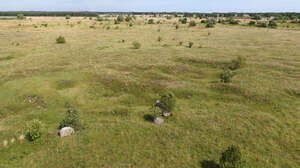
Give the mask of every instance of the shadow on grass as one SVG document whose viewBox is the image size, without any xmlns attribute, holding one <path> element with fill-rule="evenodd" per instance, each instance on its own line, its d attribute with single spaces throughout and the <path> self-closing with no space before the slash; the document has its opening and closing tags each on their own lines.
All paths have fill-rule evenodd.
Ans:
<svg viewBox="0 0 300 168">
<path fill-rule="evenodd" d="M 144 115 L 144 120 L 149 122 L 153 122 L 154 120 L 154 116 L 149 114 L 145 114 L 147 115 Z"/>
<path fill-rule="evenodd" d="M 219 168 L 219 166 L 215 161 L 211 160 L 204 160 L 200 162 L 202 168 Z"/>
</svg>

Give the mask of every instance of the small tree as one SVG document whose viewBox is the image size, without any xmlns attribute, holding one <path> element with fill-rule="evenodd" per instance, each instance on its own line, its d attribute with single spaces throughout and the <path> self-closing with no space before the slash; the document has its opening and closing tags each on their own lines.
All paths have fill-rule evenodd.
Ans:
<svg viewBox="0 0 300 168">
<path fill-rule="evenodd" d="M 251 26 L 252 26 L 256 24 L 256 22 L 255 21 L 251 21 L 247 24 Z"/>
<path fill-rule="evenodd" d="M 154 24 L 154 20 L 153 19 L 149 19 L 148 22 L 148 24 Z"/>
<path fill-rule="evenodd" d="M 221 157 L 220 158 L 219 164 L 220 168 L 241 168 L 243 167 L 242 160 L 242 155 L 239 147 L 234 145 L 228 147 L 228 149 L 222 153 Z"/>
<path fill-rule="evenodd" d="M 22 20 L 26 19 L 27 18 L 23 15 L 25 14 L 17 14 L 17 19 Z"/>
<path fill-rule="evenodd" d="M 63 36 L 59 36 L 56 40 L 56 43 L 61 44 L 66 43 L 66 41 L 64 37 Z"/>
<path fill-rule="evenodd" d="M 189 23 L 189 27 L 193 27 L 197 25 L 198 24 L 194 21 L 192 21 Z"/>
<path fill-rule="evenodd" d="M 187 18 L 182 18 L 184 19 L 179 19 L 179 22 L 183 23 L 181 24 L 186 24 L 187 22 Z"/>
<path fill-rule="evenodd" d="M 206 28 L 213 28 L 215 25 L 212 23 L 207 23 L 206 26 Z"/>
<path fill-rule="evenodd" d="M 40 138 L 42 134 L 42 130 L 43 124 L 38 120 L 34 120 L 32 121 L 27 123 L 25 127 L 25 132 L 26 138 L 30 141 L 34 141 Z"/>
<path fill-rule="evenodd" d="M 127 15 L 125 19 L 126 22 L 128 22 L 132 21 L 132 17 L 129 15 Z"/>
<path fill-rule="evenodd" d="M 71 19 L 71 16 L 70 15 L 66 15 L 65 19 Z"/>
<path fill-rule="evenodd" d="M 124 21 L 124 17 L 121 15 L 119 15 L 116 20 L 119 22 L 123 22 Z"/>
<path fill-rule="evenodd" d="M 79 130 L 83 128 L 83 126 L 82 122 L 80 118 L 80 114 L 77 110 L 70 108 L 69 108 L 67 112 L 67 115 L 66 116 L 60 124 L 59 127 L 59 129 L 66 127 L 71 127 L 76 130 Z"/>
<path fill-rule="evenodd" d="M 194 43 L 193 42 L 189 42 L 188 47 L 188 48 L 192 48 L 192 47 Z"/>
<path fill-rule="evenodd" d="M 221 82 L 226 83 L 232 82 L 231 81 L 231 79 L 233 75 L 231 70 L 227 68 L 223 69 L 223 71 L 220 76 Z"/>
<path fill-rule="evenodd" d="M 159 42 L 163 41 L 162 40 L 162 37 L 159 36 L 157 40 Z"/>
<path fill-rule="evenodd" d="M 134 49 L 138 49 L 141 48 L 141 44 L 139 42 L 135 41 L 132 43 Z"/>
<path fill-rule="evenodd" d="M 159 103 L 156 104 L 161 108 L 162 112 L 172 112 L 174 110 L 176 103 L 176 98 L 174 94 L 172 92 L 168 91 L 168 92 L 163 93 L 160 98 Z"/>
<path fill-rule="evenodd" d="M 177 23 L 175 27 L 177 29 L 179 29 L 179 25 Z"/>
<path fill-rule="evenodd" d="M 274 21 L 269 21 L 268 27 L 275 28 L 277 28 L 277 23 Z"/>
</svg>

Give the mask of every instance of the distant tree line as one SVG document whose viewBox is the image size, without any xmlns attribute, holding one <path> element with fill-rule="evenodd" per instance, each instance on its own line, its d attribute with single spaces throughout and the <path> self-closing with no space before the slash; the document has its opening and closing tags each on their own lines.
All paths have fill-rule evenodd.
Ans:
<svg viewBox="0 0 300 168">
<path fill-rule="evenodd" d="M 27 16 L 65 16 L 67 15 L 75 17 L 78 16 L 95 17 L 99 15 L 95 12 L 52 12 L 34 11 L 7 11 L 5 12 L 0 12 L 0 16 L 16 16 L 22 14 L 26 17 Z"/>
</svg>

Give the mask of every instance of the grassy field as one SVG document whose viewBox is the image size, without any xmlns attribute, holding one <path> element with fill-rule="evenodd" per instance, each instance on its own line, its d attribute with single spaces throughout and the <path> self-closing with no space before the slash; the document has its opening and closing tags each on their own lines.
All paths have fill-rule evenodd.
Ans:
<svg viewBox="0 0 300 168">
<path fill-rule="evenodd" d="M 217 162 L 222 151 L 232 144 L 240 145 L 247 167 L 286 168 L 295 168 L 300 166 L 300 28 L 288 29 L 285 25 L 275 29 L 225 25 L 219 24 L 214 28 L 207 29 L 204 24 L 197 24 L 196 28 L 180 24 L 176 31 L 174 23 L 178 20 L 166 20 L 161 17 L 162 24 L 145 24 L 147 18 L 138 17 L 131 28 L 125 23 L 114 25 L 113 21 L 98 21 L 81 18 L 37 17 L 24 20 L 0 20 L 0 142 L 9 141 L 8 147 L 0 147 L 0 168 L 7 168 L 100 168 L 127 168 L 131 167 L 160 168 L 192 168 L 197 167 L 210 168 L 208 163 Z M 147 116 L 151 114 L 150 107 L 159 97 L 159 93 L 166 90 L 172 91 L 178 98 L 174 116 L 161 125 L 155 125 L 147 120 Z M 80 111 L 87 128 L 69 137 L 62 138 L 50 132 L 56 129 L 66 114 L 68 105 Z M 11 139 L 20 136 L 19 131 L 27 122 L 37 118 L 44 123 L 43 136 L 35 143 L 24 140 L 11 143 Z M 247 58 L 245 67 L 234 71 L 233 81 L 228 84 L 221 83 L 219 77 L 222 70 L 222 65 L 239 56 Z M 66 37 L 66 44 L 56 44 L 56 38 L 60 35 Z M 132 49 L 132 41 L 139 41 L 142 45 L 140 49 Z M 190 41 L 194 43 L 192 48 L 186 47 Z M 34 96 L 35 102 L 27 101 Z M 160 43 L 158 37 L 163 38 Z M 48 24 L 47 27 L 40 24 Z"/>
</svg>

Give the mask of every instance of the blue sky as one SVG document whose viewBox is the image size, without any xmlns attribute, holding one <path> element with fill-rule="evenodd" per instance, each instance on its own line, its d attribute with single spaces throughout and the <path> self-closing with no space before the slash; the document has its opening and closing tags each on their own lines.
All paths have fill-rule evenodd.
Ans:
<svg viewBox="0 0 300 168">
<path fill-rule="evenodd" d="M 34 10 L 43 11 L 101 11 L 105 12 L 112 11 L 122 11 L 126 12 L 137 11 L 150 11 L 159 12 L 166 11 L 195 12 L 300 12 L 300 0 L 0 0 L 0 11 Z"/>
</svg>

